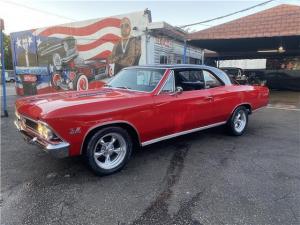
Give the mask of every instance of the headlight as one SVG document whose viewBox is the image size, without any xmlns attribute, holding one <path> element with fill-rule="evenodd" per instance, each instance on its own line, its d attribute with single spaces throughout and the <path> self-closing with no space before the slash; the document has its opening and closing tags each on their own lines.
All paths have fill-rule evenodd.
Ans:
<svg viewBox="0 0 300 225">
<path fill-rule="evenodd" d="M 15 114 L 16 118 L 20 120 L 21 119 L 20 115 L 17 110 L 15 110 Z"/>
<path fill-rule="evenodd" d="M 54 136 L 53 132 L 52 131 L 48 126 L 44 124 L 39 122 L 38 125 L 38 132 L 41 136 L 47 140 L 49 140 L 53 138 Z"/>
</svg>

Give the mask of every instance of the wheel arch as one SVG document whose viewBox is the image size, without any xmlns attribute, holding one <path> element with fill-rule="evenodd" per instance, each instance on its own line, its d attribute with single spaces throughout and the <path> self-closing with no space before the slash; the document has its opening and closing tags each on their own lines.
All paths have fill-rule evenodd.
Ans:
<svg viewBox="0 0 300 225">
<path fill-rule="evenodd" d="M 241 103 L 236 106 L 235 107 L 230 114 L 229 119 L 228 117 L 228 121 L 230 119 L 232 115 L 238 107 L 242 106 L 246 107 L 247 111 L 248 109 L 248 114 L 252 114 L 252 105 L 250 103 L 246 102 L 242 103 Z"/>
<path fill-rule="evenodd" d="M 80 154 L 82 155 L 86 149 L 87 144 L 89 139 L 98 131 L 104 128 L 109 127 L 120 127 L 126 130 L 131 137 L 132 138 L 133 146 L 139 148 L 141 145 L 141 141 L 140 136 L 135 126 L 130 123 L 126 121 L 113 121 L 115 122 L 111 122 L 99 124 L 89 129 L 85 135 L 80 149 Z"/>
</svg>

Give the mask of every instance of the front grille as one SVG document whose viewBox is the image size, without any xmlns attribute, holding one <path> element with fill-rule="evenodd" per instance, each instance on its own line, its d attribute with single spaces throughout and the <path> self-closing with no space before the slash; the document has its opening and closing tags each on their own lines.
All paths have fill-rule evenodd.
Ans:
<svg viewBox="0 0 300 225">
<path fill-rule="evenodd" d="M 28 127 L 33 130 L 37 131 L 38 127 L 38 125 L 35 121 L 25 118 L 24 117 L 26 127 Z"/>
<path fill-rule="evenodd" d="M 53 137 L 49 140 L 44 139 L 39 133 L 38 128 L 38 122 L 28 118 L 21 115 L 17 116 L 16 115 L 17 119 L 16 120 L 21 129 L 23 134 L 27 134 L 25 135 L 31 137 L 31 139 L 34 137 L 38 137 L 38 142 L 43 145 L 44 143 L 49 142 L 52 144 L 57 144 L 63 141 L 62 140 L 62 139 L 58 137 L 55 133 L 53 133 Z"/>
</svg>

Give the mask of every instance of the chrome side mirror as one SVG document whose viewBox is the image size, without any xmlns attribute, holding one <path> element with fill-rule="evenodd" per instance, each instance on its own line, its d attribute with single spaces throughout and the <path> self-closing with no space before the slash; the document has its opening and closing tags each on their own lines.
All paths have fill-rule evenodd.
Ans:
<svg viewBox="0 0 300 225">
<path fill-rule="evenodd" d="M 177 95 L 182 93 L 183 92 L 183 88 L 179 86 L 178 85 L 175 89 L 175 92 L 171 93 L 171 95 Z"/>
<path fill-rule="evenodd" d="M 175 90 L 175 91 L 177 94 L 181 94 L 183 92 L 183 88 L 179 86 L 177 86 Z"/>
</svg>

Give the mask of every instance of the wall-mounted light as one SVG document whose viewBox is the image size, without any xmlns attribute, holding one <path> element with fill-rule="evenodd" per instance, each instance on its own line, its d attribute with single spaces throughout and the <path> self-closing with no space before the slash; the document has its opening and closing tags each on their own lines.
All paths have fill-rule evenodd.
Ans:
<svg viewBox="0 0 300 225">
<path fill-rule="evenodd" d="M 278 52 L 281 53 L 285 52 L 285 48 L 284 50 L 283 46 L 281 46 L 278 48 Z"/>
<path fill-rule="evenodd" d="M 279 46 L 279 48 L 277 49 L 271 49 L 259 50 L 256 52 L 263 53 L 284 53 L 286 51 L 283 46 Z"/>
</svg>

